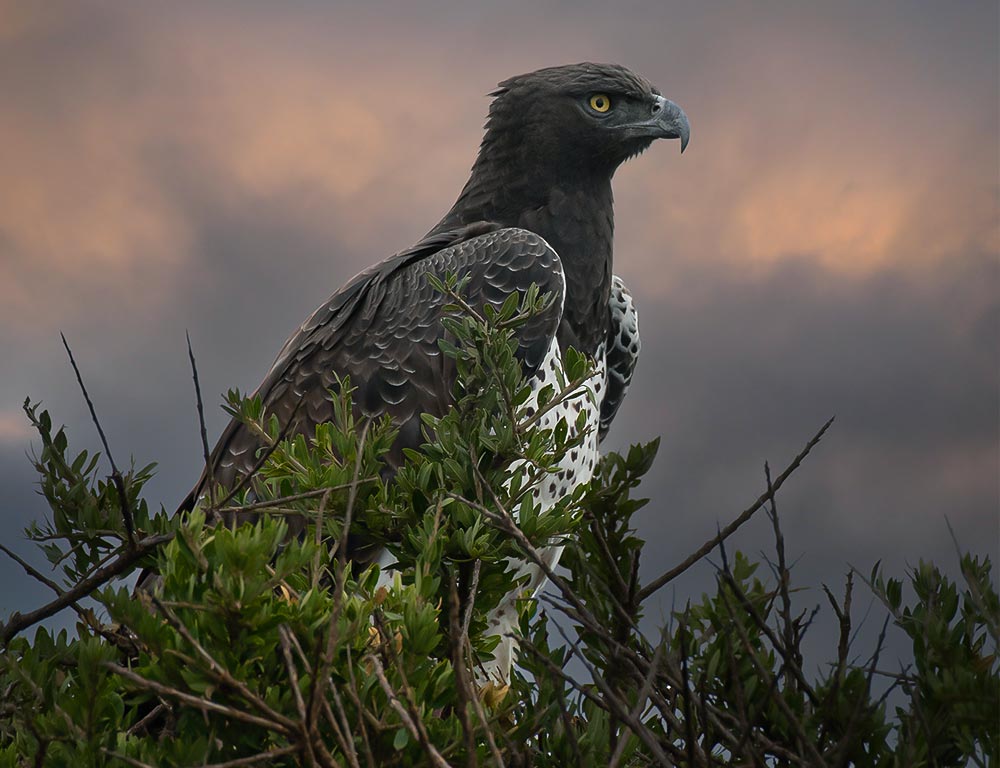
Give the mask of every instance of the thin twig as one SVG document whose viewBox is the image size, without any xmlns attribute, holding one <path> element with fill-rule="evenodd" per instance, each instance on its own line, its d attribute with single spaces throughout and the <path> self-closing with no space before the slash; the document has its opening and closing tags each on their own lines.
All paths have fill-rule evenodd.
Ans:
<svg viewBox="0 0 1000 768">
<path fill-rule="evenodd" d="M 330 690 L 341 726 L 337 727 L 337 722 L 329 703 L 325 698 L 322 702 L 324 712 L 328 720 L 337 732 L 341 733 L 344 745 L 343 750 L 352 768 L 360 768 L 356 749 L 353 741 L 353 737 L 342 701 L 336 687 L 331 685 Z M 362 733 L 365 734 L 364 725 L 362 720 Z"/>
<path fill-rule="evenodd" d="M 295 422 L 295 418 L 305 399 L 300 398 L 278 436 L 265 450 L 250 469 L 219 502 L 220 508 L 225 506 L 232 499 L 252 480 L 285 438 Z M 202 481 L 198 481 L 200 486 Z"/>
<path fill-rule="evenodd" d="M 129 669 L 113 662 L 104 662 L 103 666 L 141 688 L 146 689 L 161 696 L 174 699 L 207 713 L 215 713 L 245 723 L 288 735 L 288 731 L 280 724 L 264 718 L 181 691 L 177 689 L 140 676 Z"/>
<path fill-rule="evenodd" d="M 721 572 L 724 580 L 732 589 L 741 606 L 750 615 L 755 625 L 768 639 L 783 660 L 783 668 L 789 671 L 813 705 L 818 705 L 818 699 L 813 688 L 808 682 L 794 654 L 794 646 L 790 648 L 786 647 L 783 641 L 767 623 L 765 618 L 743 590 L 733 576 L 727 563 Z"/>
<path fill-rule="evenodd" d="M 6 547 L 0 543 L 0 550 L 20 565 L 27 574 L 49 588 L 59 597 L 63 595 L 63 589 L 58 585 Z M 115 643 L 115 636 L 98 621 L 92 610 L 83 607 L 74 602 L 68 605 L 92 631 L 100 635 L 110 642 Z"/>
<path fill-rule="evenodd" d="M 468 590 L 468 599 L 465 606 L 464 614 L 462 620 L 461 632 L 467 639 L 472 618 L 479 581 L 480 577 L 482 561 L 477 558 L 473 564 L 472 574 Z"/>
<path fill-rule="evenodd" d="M 467 591 L 468 596 L 463 617 L 461 621 L 460 636 L 460 669 L 456 667 L 456 679 L 461 674 L 462 679 L 471 691 L 471 684 L 468 678 L 470 664 L 473 656 L 469 636 L 469 632 L 481 570 L 481 559 L 474 560 L 472 576 Z M 486 736 L 488 746 L 497 768 L 504 768 L 505 764 L 490 727 L 481 701 L 477 695 L 467 695 Z"/>
<path fill-rule="evenodd" d="M 849 765 L 847 749 L 856 731 L 865 703 L 870 702 L 871 685 L 885 641 L 887 628 L 891 617 L 886 616 L 876 643 L 876 647 L 866 674 L 865 688 L 858 696 L 843 735 L 833 750 L 833 754 L 841 756 L 839 763 L 844 766 Z"/>
<path fill-rule="evenodd" d="M 342 565 L 346 565 L 347 553 L 347 543 L 353 518 L 354 506 L 356 501 L 362 463 L 368 432 L 371 425 L 371 420 L 366 420 L 357 441 L 354 473 L 349 488 L 348 498 L 340 537 L 338 543 L 337 556 Z"/>
<path fill-rule="evenodd" d="M 374 653 L 365 657 L 372 665 L 377 678 L 392 707 L 396 711 L 404 725 L 415 740 L 421 744 L 433 764 L 438 768 L 450 768 L 449 764 L 429 741 L 425 730 L 419 720 L 414 720 L 388 681 L 381 661 Z"/>
<path fill-rule="evenodd" d="M 853 587 L 853 571 L 848 571 L 846 579 L 843 609 L 839 606 L 831 591 L 823 584 L 823 588 L 838 619 L 840 632 L 838 642 L 837 667 L 829 698 L 830 701 L 835 701 L 840 687 L 843 683 L 849 654 L 851 626 L 851 607 Z"/>
<path fill-rule="evenodd" d="M 449 571 L 449 606 L 448 616 L 449 642 L 459 704 L 454 708 L 464 737 L 467 768 L 477 768 L 478 764 L 476 749 L 475 734 L 469 718 L 468 704 L 475 695 L 471 689 L 468 666 L 464 657 L 464 637 L 461 630 L 462 622 L 460 618 L 460 602 L 457 584 L 457 576 Z"/>
<path fill-rule="evenodd" d="M 316 763 L 316 756 L 313 747 L 313 741 L 319 742 L 320 738 L 314 722 L 310 722 L 301 691 L 297 672 L 291 652 L 291 647 L 283 624 L 278 626 L 279 642 L 289 677 L 289 681 L 299 718 L 300 744 L 304 749 L 311 765 Z"/>
<path fill-rule="evenodd" d="M 111 478 L 118 493 L 121 512 L 129 546 L 131 549 L 135 549 L 136 545 L 134 518 L 128 502 L 128 498 L 123 478 L 114 460 L 105 434 L 97 416 L 95 408 L 83 381 L 81 373 L 64 334 L 60 333 L 61 337 L 82 392 L 112 469 Z"/>
<path fill-rule="evenodd" d="M 63 592 L 62 588 L 21 558 L 15 553 L 2 544 L 0 544 L 0 550 L 22 567 L 23 570 L 30 576 L 51 589 L 58 596 L 62 596 Z"/>
<path fill-rule="evenodd" d="M 217 763 L 202 763 L 197 768 L 235 768 L 269 762 L 277 758 L 293 754 L 299 751 L 299 746 L 289 746 L 258 753 L 250 756 Z M 129 756 L 106 748 L 102 748 L 102 753 L 126 763 L 134 768 L 153 768 L 155 767 Z"/>
<path fill-rule="evenodd" d="M 792 727 L 801 746 L 809 753 L 812 765 L 825 767 L 826 763 L 814 744 L 808 737 L 802 724 L 776 687 L 772 687 L 773 678 L 768 669 L 763 663 L 754 649 L 746 630 L 738 619 L 735 608 L 731 603 L 725 592 L 720 590 L 719 594 L 731 620 L 731 625 L 735 630 L 752 665 L 762 680 L 766 684 L 772 699 Z M 743 599 L 749 602 L 742 590 L 729 570 L 728 564 L 724 559 L 723 572 L 727 581 L 737 596 L 742 595 Z"/>
<path fill-rule="evenodd" d="M 157 718 L 167 710 L 167 705 L 160 701 L 152 710 L 131 726 L 130 726 L 126 732 L 127 737 L 145 733 L 148 726 Z"/>
<path fill-rule="evenodd" d="M 239 505 L 220 507 L 217 511 L 221 513 L 232 512 L 248 512 L 263 509 L 273 509 L 287 503 L 321 497 L 327 493 L 348 490 L 355 482 L 351 481 L 340 485 L 328 486 L 277 498 L 244 505 Z M 372 476 L 366 478 L 362 478 L 357 481 L 358 485 L 364 484 L 375 481 L 378 477 Z M 294 512 L 300 515 L 301 512 Z"/>
<path fill-rule="evenodd" d="M 317 589 L 320 581 L 321 563 L 321 555 L 323 551 L 323 528 L 325 512 L 331 489 L 327 489 L 322 496 L 320 501 L 315 524 L 315 552 L 313 561 L 312 588 Z"/>
<path fill-rule="evenodd" d="M 979 615 L 984 622 L 993 642 L 994 647 L 1000 646 L 1000 625 L 997 621 L 995 612 L 987 609 L 985 599 L 975 577 L 966 567 L 966 559 L 963 555 L 960 544 L 947 515 L 945 515 L 945 522 L 954 546 L 963 577 L 968 588 L 967 594 L 979 611 Z"/>
<path fill-rule="evenodd" d="M 350 645 L 346 649 L 349 681 L 346 691 L 354 704 L 357 712 L 357 719 L 368 766 L 375 765 L 375 760 L 368 733 L 368 729 L 365 723 L 367 718 L 370 725 L 378 730 L 382 725 L 368 710 L 362 703 L 359 696 L 357 678 Z M 339 698 L 334 687 L 335 700 L 339 702 Z"/>
<path fill-rule="evenodd" d="M 355 754 L 353 742 L 350 738 L 351 730 L 347 722 L 346 716 L 335 686 L 330 687 L 341 718 L 339 724 L 326 698 L 322 701 L 323 715 L 333 731 L 342 752 L 346 753 L 353 768 L 358 768 Z M 277 627 L 283 643 L 288 643 L 290 647 L 293 645 L 308 676 L 313 677 L 313 669 L 296 635 L 286 625 L 282 624 Z M 311 728 L 318 728 L 318 721 L 311 721 Z"/>
<path fill-rule="evenodd" d="M 703 757 L 695 736 L 694 721 L 692 714 L 692 693 L 690 682 L 688 659 L 689 655 L 687 645 L 687 628 L 685 620 L 681 620 L 678 632 L 680 640 L 680 657 L 682 692 L 682 707 L 684 716 L 685 736 L 685 746 L 690 766 L 698 762 L 704 762 L 698 760 L 699 756 Z M 690 610 L 689 602 L 684 613 L 689 614 Z"/>
<path fill-rule="evenodd" d="M 592 512 L 587 512 L 591 523 L 590 528 L 598 544 L 608 570 L 611 574 L 620 594 L 619 602 L 628 599 L 630 595 L 630 591 L 619 571 L 618 560 L 612 553 L 599 520 Z"/>
<path fill-rule="evenodd" d="M 278 626 L 279 641 L 289 678 L 294 699 L 298 713 L 302 721 L 303 726 L 307 726 L 308 718 L 304 702 L 299 684 L 299 679 L 292 656 L 290 645 L 284 624 Z"/>
<path fill-rule="evenodd" d="M 207 665 L 207 669 L 216 680 L 232 689 L 274 722 L 279 724 L 290 732 L 295 732 L 295 722 L 271 708 L 261 697 L 250 690 L 245 683 L 235 677 L 211 655 L 193 635 L 184 623 L 154 593 L 146 593 L 146 597 L 156 606 L 167 621 L 194 649 Z"/>
<path fill-rule="evenodd" d="M 337 643 L 339 639 L 338 624 L 341 613 L 347 568 L 346 545 L 352 519 L 365 443 L 371 422 L 367 420 L 357 441 L 354 473 L 351 483 L 340 539 L 338 543 L 337 560 L 335 568 L 334 603 L 328 625 L 326 642 L 310 692 L 310 718 L 316 721 L 321 701 L 325 699 L 325 688 L 330 685 L 330 674 Z"/>
<path fill-rule="evenodd" d="M 196 360 L 193 351 L 189 332 L 185 331 L 187 347 L 192 372 L 200 430 L 200 434 L 205 464 L 205 471 L 208 475 L 209 485 L 208 490 L 210 507 L 215 508 L 215 492 L 216 486 L 214 465 L 211 461 L 211 451 L 209 447 L 207 432 L 204 414 L 204 409 Z"/>
<path fill-rule="evenodd" d="M 640 689 L 634 706 L 629 716 L 638 722 L 651 692 L 666 645 L 666 638 L 661 635 L 661 641 L 657 646 L 647 674 Z M 624 755 L 624 751 L 627 743 L 626 739 L 620 739 L 608 763 L 608 768 L 616 768 Z"/>
<path fill-rule="evenodd" d="M 577 651 L 578 657 L 585 667 L 607 703 L 607 710 L 625 724 L 646 746 L 660 765 L 670 765 L 667 757 L 663 750 L 664 744 L 658 741 L 650 729 L 643 724 L 637 717 L 633 717 L 625 703 L 620 699 L 604 678 L 579 650 L 578 644 L 572 641 L 560 625 L 556 623 L 556 629 L 566 642 Z"/>
<path fill-rule="evenodd" d="M 801 673 L 802 663 L 796 628 L 791 615 L 791 601 L 789 590 L 790 572 L 788 568 L 785 555 L 784 538 L 780 525 L 777 509 L 776 500 L 769 464 L 765 461 L 764 468 L 770 507 L 766 510 L 771 520 L 774 534 L 777 559 L 776 571 L 778 584 L 777 591 L 782 603 L 778 612 L 785 649 L 784 657 L 786 670 L 793 667 Z M 793 692 L 796 688 L 797 680 L 795 675 L 789 677 L 786 671 L 785 682 Z"/>
</svg>

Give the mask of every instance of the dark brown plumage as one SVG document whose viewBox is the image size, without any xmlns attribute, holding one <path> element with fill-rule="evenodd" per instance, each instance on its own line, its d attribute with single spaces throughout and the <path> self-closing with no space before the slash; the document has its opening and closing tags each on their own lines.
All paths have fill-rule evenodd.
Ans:
<svg viewBox="0 0 1000 768">
<path fill-rule="evenodd" d="M 482 145 L 468 181 L 452 209 L 419 243 L 360 274 L 323 304 L 287 341 L 256 394 L 283 425 L 294 419 L 289 432 L 309 434 L 332 414 L 327 392 L 340 376 L 350 375 L 358 408 L 364 415 L 390 414 L 402 427 L 390 460 L 399 462 L 403 448 L 421 444 L 420 413 L 442 414 L 450 402 L 454 374 L 448 359 L 438 351 L 444 298 L 431 289 L 425 275 L 469 274 L 468 296 L 473 304 L 501 303 L 511 291 L 522 293 L 533 283 L 564 298 L 520 333 L 520 355 L 530 377 L 556 337 L 562 350 L 571 345 L 592 356 L 620 334 L 609 300 L 611 294 L 613 219 L 611 179 L 616 167 L 660 137 L 689 138 L 685 114 L 641 77 L 620 66 L 587 63 L 540 70 L 504 81 L 494 93 Z M 241 424 L 233 420 L 224 431 L 211 456 L 215 480 L 228 488 L 252 468 L 261 443 Z M 206 471 L 180 508 L 189 510 L 206 488 L 210 472 Z M 614 406 L 603 410 L 610 420 L 625 389 L 619 385 Z M 635 359 L 618 362 L 630 371 Z"/>
</svg>

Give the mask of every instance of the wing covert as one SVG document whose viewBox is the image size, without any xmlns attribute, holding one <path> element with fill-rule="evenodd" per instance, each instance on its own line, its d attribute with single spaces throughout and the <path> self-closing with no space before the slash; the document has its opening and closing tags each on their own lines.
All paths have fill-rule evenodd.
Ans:
<svg viewBox="0 0 1000 768">
<path fill-rule="evenodd" d="M 564 282 L 560 258 L 541 237 L 529 231 L 482 223 L 436 236 L 361 273 L 316 310 L 284 346 L 256 394 L 261 397 L 267 413 L 275 414 L 282 425 L 293 422 L 288 433 L 312 434 L 316 425 L 333 418 L 328 389 L 336 389 L 338 376 L 350 376 L 355 391 L 355 407 L 364 416 L 391 415 L 401 431 L 388 461 L 396 467 L 402 460 L 402 447 L 416 447 L 422 442 L 420 414 L 442 415 L 453 400 L 454 365 L 438 348 L 438 339 L 443 338 L 442 308 L 449 300 L 432 287 L 428 274 L 443 279 L 450 273 L 470 277 L 464 292 L 473 306 L 499 305 L 512 293 L 524 294 L 533 283 L 544 293 L 555 292 L 557 301 L 519 330 L 519 354 L 528 376 L 537 368 L 557 331 L 561 317 Z M 212 455 L 216 482 L 230 487 L 253 467 L 261 442 L 235 419 L 224 431 Z M 191 504 L 204 490 L 207 471 L 188 499 Z"/>
</svg>

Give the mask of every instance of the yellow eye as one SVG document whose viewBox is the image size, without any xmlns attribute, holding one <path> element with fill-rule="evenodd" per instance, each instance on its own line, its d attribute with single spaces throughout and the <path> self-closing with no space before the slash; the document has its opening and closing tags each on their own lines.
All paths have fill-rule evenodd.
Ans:
<svg viewBox="0 0 1000 768">
<path fill-rule="evenodd" d="M 589 97 L 589 106 L 595 111 L 599 113 L 605 113 L 609 111 L 611 107 L 611 102 L 610 97 L 604 94 L 595 94 Z"/>
</svg>

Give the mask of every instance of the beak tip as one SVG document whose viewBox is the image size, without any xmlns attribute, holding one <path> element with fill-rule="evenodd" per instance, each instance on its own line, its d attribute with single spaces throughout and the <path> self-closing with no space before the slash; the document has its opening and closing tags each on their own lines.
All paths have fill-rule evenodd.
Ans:
<svg viewBox="0 0 1000 768">
<path fill-rule="evenodd" d="M 667 111 L 669 115 L 669 128 L 673 137 L 680 139 L 680 152 L 683 153 L 686 149 L 689 143 L 690 135 L 690 123 L 688 118 L 683 109 L 673 102 L 667 101 L 669 107 Z"/>
</svg>

